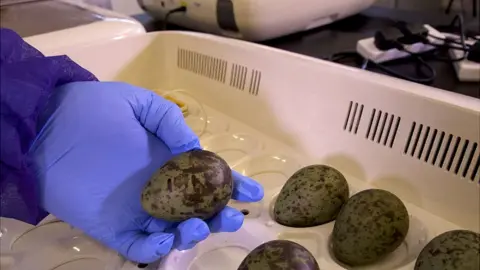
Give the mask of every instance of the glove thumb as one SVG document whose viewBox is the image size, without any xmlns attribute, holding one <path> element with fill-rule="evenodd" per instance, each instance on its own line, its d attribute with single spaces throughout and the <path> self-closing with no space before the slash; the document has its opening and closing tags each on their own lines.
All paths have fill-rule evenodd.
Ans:
<svg viewBox="0 0 480 270">
<path fill-rule="evenodd" d="M 125 235 L 122 239 L 118 239 L 117 243 L 121 243 L 122 245 L 120 252 L 129 259 L 136 262 L 141 263 L 151 263 L 161 258 L 166 255 L 171 251 L 174 241 L 174 234 L 168 233 L 153 233 L 149 235 L 143 234 L 133 234 Z"/>
</svg>

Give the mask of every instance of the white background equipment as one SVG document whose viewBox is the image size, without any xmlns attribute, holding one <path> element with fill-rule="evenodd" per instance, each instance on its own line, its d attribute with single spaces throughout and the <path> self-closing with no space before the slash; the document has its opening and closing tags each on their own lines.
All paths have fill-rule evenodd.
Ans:
<svg viewBox="0 0 480 270">
<path fill-rule="evenodd" d="M 190 29 L 254 41 L 265 40 L 322 26 L 354 14 L 358 13 L 373 4 L 376 0 L 339 0 L 335 1 L 325 0 L 305 0 L 301 1 L 287 0 L 266 0 L 260 1 L 250 0 L 148 0 L 139 0 L 140 6 L 149 13 L 160 20 L 164 20 L 168 12 L 181 6 L 185 6 L 188 10 L 183 13 L 175 13 L 168 17 L 168 21 Z"/>
<path fill-rule="evenodd" d="M 24 36 L 25 40 L 33 46 L 41 50 L 50 50 L 54 48 L 69 47 L 76 45 L 86 45 L 104 40 L 121 39 L 125 37 L 141 34 L 145 34 L 145 30 L 142 24 L 132 18 L 119 13 L 92 5 L 86 4 L 81 0 L 58 0 L 54 1 L 22 0 L 2 0 L 2 26 L 11 28 L 16 30 L 15 23 L 26 24 L 32 35 Z M 40 18 L 43 16 L 51 16 L 51 14 L 41 14 L 40 11 L 47 12 L 61 11 L 68 10 L 68 15 L 57 14 L 56 24 L 53 28 L 61 30 L 56 30 L 45 33 L 35 33 L 35 27 L 42 28 L 42 21 L 32 21 L 32 18 Z M 77 14 L 78 17 L 92 17 L 96 20 L 89 20 L 85 19 L 85 23 L 72 27 L 62 25 L 62 20 L 67 25 L 72 25 L 68 16 L 73 16 L 72 21 L 80 21 L 80 18 L 75 17 L 76 9 L 81 16 Z M 34 17 L 27 17 L 31 13 L 35 13 Z M 52 20 L 46 20 L 48 22 L 52 25 Z M 25 26 L 19 28 L 25 29 Z"/>
</svg>

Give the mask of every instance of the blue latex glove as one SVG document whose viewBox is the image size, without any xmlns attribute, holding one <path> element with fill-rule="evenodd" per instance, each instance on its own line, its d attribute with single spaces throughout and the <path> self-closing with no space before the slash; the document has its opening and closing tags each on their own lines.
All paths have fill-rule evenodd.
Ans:
<svg viewBox="0 0 480 270">
<path fill-rule="evenodd" d="M 142 209 L 140 199 L 142 189 L 154 172 L 175 155 L 200 147 L 198 138 L 185 123 L 181 111 L 175 104 L 148 90 L 123 83 L 97 82 L 80 82 L 65 85 L 56 89 L 40 119 L 41 130 L 30 150 L 30 154 L 34 161 L 35 172 L 39 180 L 41 205 L 49 212 L 117 251 L 129 259 L 137 262 L 150 263 L 164 256 L 174 247 L 180 250 L 192 248 L 197 243 L 207 238 L 210 232 L 234 232 L 242 226 L 244 217 L 238 210 L 227 207 L 208 222 L 195 218 L 176 224 L 153 218 Z M 233 199 L 249 202 L 260 201 L 263 197 L 263 188 L 256 182 L 235 172 Z"/>
</svg>

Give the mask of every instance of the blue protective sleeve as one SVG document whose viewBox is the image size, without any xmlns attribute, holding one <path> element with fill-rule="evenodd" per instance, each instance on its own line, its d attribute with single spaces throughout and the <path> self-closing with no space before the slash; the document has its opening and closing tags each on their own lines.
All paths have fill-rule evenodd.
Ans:
<svg viewBox="0 0 480 270">
<path fill-rule="evenodd" d="M 36 224 L 48 214 L 38 206 L 38 191 L 35 176 L 29 167 L 28 152 L 30 146 L 37 134 L 37 119 L 49 96 L 55 88 L 64 84 L 77 81 L 88 81 L 97 80 L 94 75 L 81 67 L 66 56 L 47 57 L 25 42 L 20 36 L 10 29 L 0 28 L 0 178 L 0 213 L 2 217 L 14 218 L 28 223 Z"/>
</svg>

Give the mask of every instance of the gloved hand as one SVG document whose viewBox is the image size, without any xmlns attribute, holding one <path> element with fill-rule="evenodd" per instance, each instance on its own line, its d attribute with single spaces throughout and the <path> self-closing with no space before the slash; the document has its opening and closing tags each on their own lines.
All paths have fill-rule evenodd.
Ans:
<svg viewBox="0 0 480 270">
<path fill-rule="evenodd" d="M 212 232 L 232 232 L 238 230 L 243 222 L 243 214 L 228 206 L 216 216 L 206 222 L 195 218 L 176 224 L 153 218 L 142 209 L 140 199 L 141 190 L 154 172 L 175 155 L 200 147 L 198 138 L 185 123 L 181 111 L 175 104 L 148 90 L 123 83 L 105 82 L 77 82 L 64 85 L 56 89 L 39 121 L 40 131 L 29 152 L 39 181 L 40 199 L 42 207 L 58 218 L 70 224 L 134 261 L 144 263 L 150 263 L 165 255 L 174 247 L 181 250 L 191 248 L 204 239 Z M 257 182 L 234 172 L 234 199 L 247 202 L 260 201 L 263 196 L 263 189 Z"/>
</svg>

